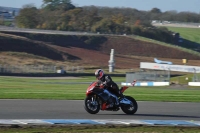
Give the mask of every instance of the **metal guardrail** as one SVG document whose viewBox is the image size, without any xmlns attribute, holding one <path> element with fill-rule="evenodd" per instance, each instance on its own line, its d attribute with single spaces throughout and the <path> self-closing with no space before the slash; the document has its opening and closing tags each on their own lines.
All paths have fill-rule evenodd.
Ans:
<svg viewBox="0 0 200 133">
<path fill-rule="evenodd" d="M 126 73 L 126 81 L 127 83 L 131 83 L 133 80 L 137 80 L 139 83 L 139 81 L 142 82 L 152 81 L 159 82 L 163 82 L 170 81 L 170 73 L 167 71 L 157 71 L 151 70 L 153 71 L 148 71 L 134 72 L 130 72 Z"/>
<path fill-rule="evenodd" d="M 0 73 L 58 73 L 58 70 L 62 70 L 63 72 L 76 73 L 80 73 L 84 72 L 84 71 L 83 67 L 77 66 L 70 66 L 60 67 L 48 65 L 28 65 L 18 66 L 4 65 L 0 65 Z"/>
<path fill-rule="evenodd" d="M 53 30 L 46 30 L 34 29 L 30 29 L 22 28 L 12 27 L 0 26 L 0 31 L 5 31 L 20 32 L 35 33 L 42 33 L 55 34 L 59 34 L 74 35 L 80 35 L 89 34 L 93 35 L 95 33 L 80 32 L 63 31 Z"/>
<path fill-rule="evenodd" d="M 110 34 L 102 34 L 98 33 L 84 32 L 67 31 L 51 30 L 34 29 L 20 28 L 16 27 L 0 26 L 0 31 L 5 31 L 16 32 L 31 33 L 37 33 L 50 34 L 54 34 L 69 35 L 112 35 Z"/>
<path fill-rule="evenodd" d="M 199 74 L 195 73 L 194 72 L 193 81 L 194 82 L 200 82 L 200 74 L 198 73 Z"/>
<path fill-rule="evenodd" d="M 126 36 L 126 34 L 120 34 L 108 33 L 104 33 L 96 32 L 98 33 L 90 32 L 80 32 L 76 31 L 78 32 L 72 31 L 64 31 L 54 30 L 50 30 L 34 29 L 20 28 L 16 27 L 0 26 L 0 31 L 18 32 L 27 33 L 36 33 L 49 34 L 53 34 L 68 35 L 85 35 L 90 36 L 88 35 L 99 36 L 105 35 L 108 36 Z"/>
</svg>

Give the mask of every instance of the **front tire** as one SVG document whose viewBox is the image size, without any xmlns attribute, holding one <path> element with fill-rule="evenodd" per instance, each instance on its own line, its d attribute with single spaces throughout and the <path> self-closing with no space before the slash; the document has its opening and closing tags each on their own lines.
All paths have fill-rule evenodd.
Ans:
<svg viewBox="0 0 200 133">
<path fill-rule="evenodd" d="M 100 110 L 100 105 L 97 99 L 96 95 L 90 95 L 92 96 L 87 96 L 84 101 L 85 104 L 84 107 L 87 112 L 91 114 L 95 114 L 99 112 Z"/>
<path fill-rule="evenodd" d="M 125 98 L 129 100 L 130 102 L 131 100 L 131 105 L 126 104 L 128 105 L 121 105 L 121 108 L 123 112 L 127 114 L 131 114 L 131 115 L 136 113 L 137 109 L 138 109 L 138 105 L 135 99 L 129 96 L 125 96 Z"/>
</svg>

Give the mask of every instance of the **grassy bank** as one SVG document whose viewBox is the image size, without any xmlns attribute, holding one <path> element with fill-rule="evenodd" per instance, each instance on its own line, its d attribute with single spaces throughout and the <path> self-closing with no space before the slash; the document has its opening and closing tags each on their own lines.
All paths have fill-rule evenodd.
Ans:
<svg viewBox="0 0 200 133">
<path fill-rule="evenodd" d="M 116 125 L 102 125 L 80 126 L 56 126 L 50 125 L 52 126 L 29 126 L 13 128 L 7 127 L 2 127 L 0 128 L 0 132 L 7 133 L 61 133 L 86 132 L 102 132 L 106 133 L 107 132 L 111 133 L 122 132 L 141 133 L 200 133 L 199 127 L 173 127 L 159 126 L 155 127 L 151 126 L 143 126 L 129 125 L 131 126 L 123 125 L 125 126 L 120 125 L 116 126 Z"/>
<path fill-rule="evenodd" d="M 179 27 L 167 27 L 168 29 L 174 32 L 176 32 L 180 33 L 180 36 L 188 40 L 198 43 L 200 43 L 200 28 L 193 28 Z"/>
<path fill-rule="evenodd" d="M 85 97 L 86 88 L 87 88 L 91 81 L 94 81 L 94 77 L 85 77 L 73 79 L 42 79 L 22 78 L 4 77 L 0 77 L 0 99 L 55 99 L 64 100 L 62 99 L 69 100 L 83 100 Z M 126 92 L 125 90 L 125 95 L 133 96 L 136 100 L 141 101 L 162 101 L 183 102 L 200 102 L 200 89 L 194 89 L 177 87 L 173 88 L 167 87 L 130 87 Z M 120 83 L 125 81 L 125 77 L 113 77 L 113 80 L 119 83 L 119 86 L 121 86 Z"/>
</svg>

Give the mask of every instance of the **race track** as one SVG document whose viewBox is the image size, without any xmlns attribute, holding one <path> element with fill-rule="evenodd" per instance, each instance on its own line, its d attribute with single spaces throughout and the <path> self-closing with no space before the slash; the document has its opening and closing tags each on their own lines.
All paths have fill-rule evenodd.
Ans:
<svg viewBox="0 0 200 133">
<path fill-rule="evenodd" d="M 128 115 L 124 114 L 121 110 L 117 112 L 100 111 L 98 114 L 93 115 L 87 113 L 84 109 L 83 104 L 83 100 L 27 100 L 0 100 L 0 119 L 128 119 L 132 119 L 159 120 L 191 120 L 200 121 L 200 103 L 190 103 L 174 102 L 176 103 L 170 102 L 138 102 L 138 106 L 139 106 L 138 110 L 135 115 Z"/>
</svg>

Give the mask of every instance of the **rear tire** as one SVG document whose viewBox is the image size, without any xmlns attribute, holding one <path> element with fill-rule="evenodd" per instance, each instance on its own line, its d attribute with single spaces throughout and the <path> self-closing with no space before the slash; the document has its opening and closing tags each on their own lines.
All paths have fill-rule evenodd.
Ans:
<svg viewBox="0 0 200 133">
<path fill-rule="evenodd" d="M 87 112 L 91 114 L 95 114 L 99 112 L 100 110 L 100 105 L 98 101 L 95 96 L 96 95 L 90 95 L 92 96 L 87 96 L 84 101 L 85 104 L 84 107 Z"/>
<path fill-rule="evenodd" d="M 138 108 L 138 105 L 135 99 L 129 96 L 126 96 L 124 97 L 132 102 L 132 105 L 121 105 L 121 108 L 124 113 L 129 114 L 135 114 Z"/>
</svg>

